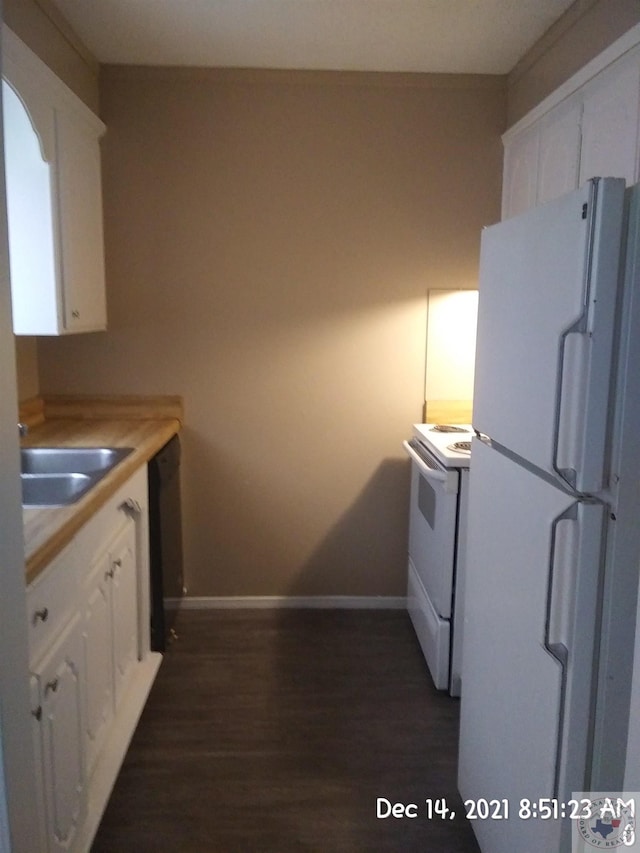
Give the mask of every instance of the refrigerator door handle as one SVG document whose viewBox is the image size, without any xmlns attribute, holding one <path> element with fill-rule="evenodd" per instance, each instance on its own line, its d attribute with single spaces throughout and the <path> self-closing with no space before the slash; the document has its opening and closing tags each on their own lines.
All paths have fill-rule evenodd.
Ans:
<svg viewBox="0 0 640 853">
<path fill-rule="evenodd" d="M 557 663 L 561 672 L 561 685 L 557 749 L 553 797 L 559 797 L 560 776 L 560 759 L 562 748 L 566 694 L 567 668 L 569 654 L 568 647 L 566 596 L 566 582 L 569 578 L 567 571 L 561 571 L 559 564 L 559 529 L 561 522 L 574 521 L 577 515 L 575 503 L 553 520 L 551 526 L 544 638 L 543 644 L 546 651 Z"/>
<path fill-rule="evenodd" d="M 583 335 L 586 331 L 586 311 L 577 321 L 560 333 L 558 348 L 558 359 L 555 395 L 555 405 L 552 460 L 553 468 L 560 478 L 574 490 L 576 487 L 577 473 L 575 468 L 560 466 L 560 450 L 562 427 L 563 402 L 566 402 L 566 397 L 563 392 L 566 387 L 565 382 L 565 369 L 567 350 L 567 340 L 570 335 Z"/>
<path fill-rule="evenodd" d="M 576 501 L 552 521 L 544 637 L 543 644 L 546 651 L 557 662 L 561 672 L 561 691 L 554 796 L 562 797 L 572 790 L 586 790 L 586 759 L 593 693 L 593 686 L 584 673 L 592 673 L 595 653 L 596 626 L 598 622 L 598 596 L 603 539 L 604 504 L 596 502 Z"/>
</svg>

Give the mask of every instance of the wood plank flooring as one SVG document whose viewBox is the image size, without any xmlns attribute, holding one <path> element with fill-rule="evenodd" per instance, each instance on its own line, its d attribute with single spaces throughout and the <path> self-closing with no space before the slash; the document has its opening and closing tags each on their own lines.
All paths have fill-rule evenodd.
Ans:
<svg viewBox="0 0 640 853">
<path fill-rule="evenodd" d="M 291 851 L 401 853 L 432 851 L 467 853 L 480 850 L 464 817 L 455 781 L 459 703 L 434 689 L 405 611 L 267 610 L 181 611 L 176 626 L 179 638 L 168 650 L 92 847 L 92 853 L 164 853 L 287 853 Z M 419 805 L 417 818 L 376 818 L 377 798 Z M 457 814 L 454 820 L 426 819 L 425 799 L 445 798 Z"/>
</svg>

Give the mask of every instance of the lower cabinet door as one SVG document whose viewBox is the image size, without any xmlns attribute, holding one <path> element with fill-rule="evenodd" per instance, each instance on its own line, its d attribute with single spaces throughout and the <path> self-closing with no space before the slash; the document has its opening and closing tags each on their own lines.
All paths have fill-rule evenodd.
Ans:
<svg viewBox="0 0 640 853">
<path fill-rule="evenodd" d="M 72 849 L 75 838 L 83 819 L 85 778 L 83 752 L 83 701 L 82 684 L 84 677 L 84 665 L 81 618 L 78 613 L 68 624 L 48 656 L 33 673 L 38 682 L 42 713 L 42 759 L 44 782 L 47 832 L 50 851 L 68 851 Z"/>
<path fill-rule="evenodd" d="M 114 716 L 114 693 L 112 653 L 111 576 L 110 560 L 107 554 L 103 554 L 91 571 L 88 587 L 89 589 L 84 610 L 83 638 L 86 667 L 85 696 L 86 700 L 85 729 L 85 740 L 87 777 L 90 777 Z"/>
<path fill-rule="evenodd" d="M 34 782 L 34 796 L 36 807 L 38 824 L 37 835 L 39 845 L 38 849 L 44 853 L 49 849 L 46 830 L 46 822 L 45 791 L 43 773 L 42 719 L 43 715 L 38 679 L 34 675 L 30 675 L 30 694 L 32 725 L 32 735 L 36 773 L 36 778 Z"/>
<path fill-rule="evenodd" d="M 138 626 L 138 605 L 136 559 L 136 524 L 130 519 L 110 549 L 112 580 L 113 649 L 115 702 L 117 708 L 122 698 L 129 678 L 139 657 Z"/>
</svg>

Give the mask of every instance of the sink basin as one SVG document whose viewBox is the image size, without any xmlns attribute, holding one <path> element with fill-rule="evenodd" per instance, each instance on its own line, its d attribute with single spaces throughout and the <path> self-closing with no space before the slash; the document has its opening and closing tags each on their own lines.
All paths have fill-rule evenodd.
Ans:
<svg viewBox="0 0 640 853">
<path fill-rule="evenodd" d="M 21 469 L 22 503 L 24 507 L 48 507 L 69 505 L 77 501 L 116 465 L 132 452 L 132 448 L 36 448 L 21 448 Z"/>
<path fill-rule="evenodd" d="M 67 473 L 63 474 L 21 474 L 22 498 L 22 506 L 33 507 L 43 507 L 67 505 L 75 502 L 94 485 L 96 479 L 86 474 L 78 473 Z"/>
<path fill-rule="evenodd" d="M 110 470 L 114 466 L 132 452 L 132 448 L 108 448 L 102 447 L 70 448 L 48 447 L 21 448 L 21 473 L 26 474 L 61 474 L 72 473 L 91 474 Z"/>
</svg>

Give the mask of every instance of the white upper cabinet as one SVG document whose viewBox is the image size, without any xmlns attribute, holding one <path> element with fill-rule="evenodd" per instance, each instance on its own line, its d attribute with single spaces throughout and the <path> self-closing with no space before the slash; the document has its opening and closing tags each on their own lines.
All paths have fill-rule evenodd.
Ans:
<svg viewBox="0 0 640 853">
<path fill-rule="evenodd" d="M 540 121 L 540 137 L 536 187 L 537 191 L 536 203 L 540 204 L 554 199 L 576 188 L 578 184 L 580 161 L 581 119 L 582 109 L 579 100 L 575 99 L 568 102 L 563 102 Z"/>
<path fill-rule="evenodd" d="M 638 179 L 637 161 L 638 141 L 638 106 L 640 98 L 640 56 L 636 54 L 631 62 L 620 61 L 594 81 L 585 93 L 582 120 L 582 140 L 580 162 L 580 183 L 594 176 L 624 177 L 629 185 Z"/>
<path fill-rule="evenodd" d="M 3 46 L 2 86 L 10 266 L 14 332 L 27 335 L 51 335 L 102 330 L 106 329 L 106 314 L 100 152 L 99 141 L 106 127 L 71 90 L 66 87 L 36 55 L 8 29 L 3 27 Z"/>
<path fill-rule="evenodd" d="M 536 205 L 549 201 L 580 186 L 593 177 L 622 177 L 630 184 L 638 181 L 640 78 L 640 27 L 636 27 L 589 64 L 514 126 L 503 137 L 505 149 L 503 182 L 502 215 L 506 219 Z"/>
<path fill-rule="evenodd" d="M 504 172 L 502 204 L 503 213 L 508 210 L 508 215 L 513 216 L 535 205 L 537 198 L 537 177 L 540 135 L 540 129 L 537 124 L 525 129 L 505 147 Z"/>
</svg>

